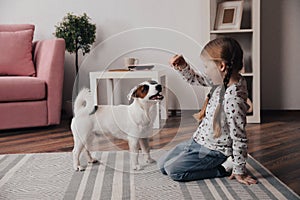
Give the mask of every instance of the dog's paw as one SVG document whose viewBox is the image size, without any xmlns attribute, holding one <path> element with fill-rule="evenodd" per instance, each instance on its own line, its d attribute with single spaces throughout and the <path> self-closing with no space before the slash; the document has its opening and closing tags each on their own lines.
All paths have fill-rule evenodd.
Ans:
<svg viewBox="0 0 300 200">
<path fill-rule="evenodd" d="M 87 162 L 91 164 L 99 163 L 99 161 L 95 159 L 92 159 Z"/>
<path fill-rule="evenodd" d="M 76 166 L 74 167 L 75 171 L 84 171 L 86 169 L 84 167 L 80 166 Z"/>
<path fill-rule="evenodd" d="M 140 165 L 138 164 L 134 165 L 132 167 L 133 170 L 138 171 L 142 169 Z"/>
<path fill-rule="evenodd" d="M 156 161 L 154 159 L 150 158 L 146 160 L 146 162 L 147 164 L 156 163 Z"/>
<path fill-rule="evenodd" d="M 85 167 L 79 166 L 78 170 L 79 168 L 79 171 L 85 171 Z"/>
</svg>

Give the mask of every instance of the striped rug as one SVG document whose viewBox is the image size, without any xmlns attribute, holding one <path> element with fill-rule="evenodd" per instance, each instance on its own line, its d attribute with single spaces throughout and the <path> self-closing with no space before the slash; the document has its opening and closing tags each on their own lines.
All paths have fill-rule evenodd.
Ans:
<svg viewBox="0 0 300 200">
<path fill-rule="evenodd" d="M 204 199 L 257 199 L 261 200 L 270 199 L 291 200 L 296 199 L 300 199 L 299 196 L 292 191 L 275 177 L 250 156 L 248 160 L 248 168 L 251 174 L 257 178 L 259 182 L 257 185 L 245 186 L 227 178 L 220 178 L 189 182 L 184 183 L 173 181 L 159 172 L 155 164 L 143 165 L 143 170 L 136 172 L 130 171 L 129 160 L 129 153 L 125 151 L 119 151 L 115 152 L 94 152 L 94 155 L 101 160 L 101 164 L 88 165 L 84 172 L 75 172 L 72 168 L 72 153 L 25 154 L 0 155 L 0 200 L 6 200 L 47 199 L 56 200 L 63 199 L 67 200 L 80 199 L 99 199 L 103 200 L 110 199 L 116 200 L 123 199 L 141 199 L 145 200 L 150 199 L 175 199 L 179 200 L 184 199 L 195 199 L 199 200 Z M 153 157 L 158 158 L 163 152 L 154 152 Z"/>
</svg>

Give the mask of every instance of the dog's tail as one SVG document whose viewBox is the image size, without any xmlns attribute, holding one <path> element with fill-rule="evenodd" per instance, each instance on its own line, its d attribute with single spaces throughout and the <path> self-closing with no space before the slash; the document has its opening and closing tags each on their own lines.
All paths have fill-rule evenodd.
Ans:
<svg viewBox="0 0 300 200">
<path fill-rule="evenodd" d="M 93 112 L 94 108 L 93 100 L 92 95 L 88 88 L 85 88 L 81 90 L 77 96 L 74 105 L 74 116 L 87 115 Z"/>
</svg>

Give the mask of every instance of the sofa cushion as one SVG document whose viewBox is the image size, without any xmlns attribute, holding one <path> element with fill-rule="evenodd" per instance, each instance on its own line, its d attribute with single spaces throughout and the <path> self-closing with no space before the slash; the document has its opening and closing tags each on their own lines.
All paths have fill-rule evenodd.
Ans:
<svg viewBox="0 0 300 200">
<path fill-rule="evenodd" d="M 31 76 L 35 76 L 35 70 L 34 65 L 32 59 L 32 44 L 34 28 L 32 29 L 29 25 L 28 27 L 24 26 L 24 27 L 20 26 L 14 27 L 13 25 L 9 26 L 10 25 L 3 26 L 3 24 L 0 28 L 0 42 L 1 46 L 0 51 L 0 75 L 8 75 Z M 22 28 L 28 28 L 20 31 L 17 31 Z"/>
<path fill-rule="evenodd" d="M 1 103 L 0 106 L 1 113 L 0 116 L 0 130 L 6 129 L 32 127 L 50 125 L 48 124 L 47 115 L 48 112 L 47 107 L 47 101 L 45 100 L 43 101 L 39 101 L 19 102 L 15 102 Z"/>
<path fill-rule="evenodd" d="M 46 98 L 46 84 L 44 81 L 34 77 L 18 76 L 3 76 L 5 77 L 0 77 L 0 102 L 5 102 L 24 101 L 41 100 Z"/>
<path fill-rule="evenodd" d="M 32 24 L 0 24 L 0 32 L 13 32 L 25 30 L 30 30 L 34 31 L 35 30 L 35 26 Z"/>
</svg>

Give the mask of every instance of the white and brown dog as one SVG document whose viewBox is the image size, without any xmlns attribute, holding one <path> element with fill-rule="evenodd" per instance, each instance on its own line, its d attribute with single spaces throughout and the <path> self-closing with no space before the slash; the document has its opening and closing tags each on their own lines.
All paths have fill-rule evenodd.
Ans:
<svg viewBox="0 0 300 200">
<path fill-rule="evenodd" d="M 129 105 L 119 105 L 115 106 L 111 105 L 99 106 L 95 108 L 92 96 L 88 89 L 84 89 L 80 91 L 75 101 L 74 108 L 74 116 L 71 123 L 71 128 L 74 140 L 73 159 L 73 166 L 75 170 L 85 170 L 80 164 L 80 155 L 82 151 L 85 151 L 89 162 L 98 162 L 92 158 L 89 149 L 89 147 L 96 135 L 101 134 L 110 134 L 118 138 L 128 140 L 129 149 L 132 154 L 131 159 L 132 169 L 137 170 L 141 169 L 138 160 L 139 145 L 141 148 L 144 155 L 145 153 L 146 162 L 150 163 L 155 161 L 150 157 L 150 151 L 148 139 L 153 130 L 153 123 L 156 116 L 156 108 L 155 104 L 163 99 L 162 90 L 162 86 L 155 81 L 146 81 L 133 88 L 128 95 L 129 100 L 133 97 L 133 102 Z"/>
</svg>

